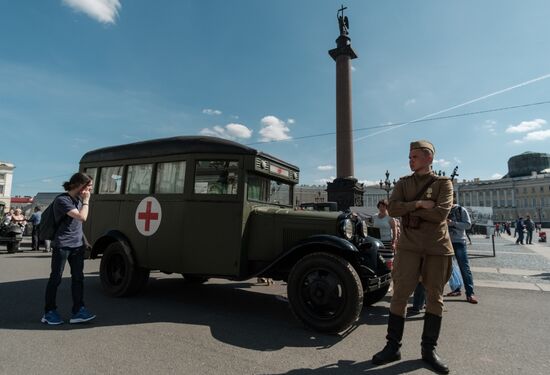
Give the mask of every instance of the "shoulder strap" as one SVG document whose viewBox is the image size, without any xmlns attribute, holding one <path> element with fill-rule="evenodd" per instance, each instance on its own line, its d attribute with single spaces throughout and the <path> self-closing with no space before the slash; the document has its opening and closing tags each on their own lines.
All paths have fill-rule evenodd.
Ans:
<svg viewBox="0 0 550 375">
<path fill-rule="evenodd" d="M 433 176 L 431 176 L 430 180 L 425 184 L 417 195 L 413 200 L 414 201 L 418 200 L 423 196 L 426 191 L 437 179 Z"/>
</svg>

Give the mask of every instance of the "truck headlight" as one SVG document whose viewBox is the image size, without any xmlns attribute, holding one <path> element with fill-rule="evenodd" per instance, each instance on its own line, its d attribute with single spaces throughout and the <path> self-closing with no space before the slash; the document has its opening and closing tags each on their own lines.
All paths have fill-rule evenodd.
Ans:
<svg viewBox="0 0 550 375">
<path fill-rule="evenodd" d="M 358 234 L 365 238 L 368 236 L 368 229 L 366 221 L 362 220 L 361 220 L 358 225 Z"/>
<path fill-rule="evenodd" d="M 342 234 L 346 239 L 351 240 L 353 237 L 353 224 L 351 220 L 349 219 L 345 219 L 342 223 L 342 228 L 341 226 Z"/>
</svg>

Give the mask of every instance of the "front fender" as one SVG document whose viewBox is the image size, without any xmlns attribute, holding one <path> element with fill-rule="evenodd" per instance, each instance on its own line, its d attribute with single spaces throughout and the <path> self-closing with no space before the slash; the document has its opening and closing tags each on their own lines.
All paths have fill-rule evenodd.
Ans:
<svg viewBox="0 0 550 375">
<path fill-rule="evenodd" d="M 90 256 L 91 260 L 97 258 L 97 255 L 102 254 L 109 245 L 114 242 L 120 242 L 126 252 L 130 255 L 131 253 L 131 247 L 130 242 L 126 236 L 120 232 L 115 230 L 110 230 L 102 235 L 97 241 L 93 244 Z"/>
<path fill-rule="evenodd" d="M 314 235 L 301 240 L 294 246 L 290 249 L 282 254 L 269 265 L 253 276 L 264 275 L 270 275 L 283 280 L 297 260 L 307 254 L 317 251 L 326 251 L 341 256 L 346 259 L 355 264 L 359 255 L 359 251 L 353 243 L 339 237 L 332 235 L 323 234 L 319 235 Z"/>
</svg>

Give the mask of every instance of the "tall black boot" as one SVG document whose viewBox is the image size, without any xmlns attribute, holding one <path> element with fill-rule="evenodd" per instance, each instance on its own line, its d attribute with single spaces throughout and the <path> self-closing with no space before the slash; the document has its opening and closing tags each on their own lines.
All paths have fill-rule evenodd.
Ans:
<svg viewBox="0 0 550 375">
<path fill-rule="evenodd" d="M 404 329 L 405 318 L 391 313 L 389 315 L 387 334 L 386 338 L 387 342 L 383 350 L 375 354 L 372 359 L 372 363 L 376 365 L 381 365 L 401 359 L 400 347 Z"/>
<path fill-rule="evenodd" d="M 443 359 L 438 355 L 435 349 L 437 345 L 438 338 L 440 333 L 442 318 L 439 316 L 428 313 L 425 313 L 424 323 L 421 346 L 421 350 L 422 358 L 425 362 L 429 363 L 436 372 L 444 374 L 449 374 L 449 367 L 444 363 Z"/>
</svg>

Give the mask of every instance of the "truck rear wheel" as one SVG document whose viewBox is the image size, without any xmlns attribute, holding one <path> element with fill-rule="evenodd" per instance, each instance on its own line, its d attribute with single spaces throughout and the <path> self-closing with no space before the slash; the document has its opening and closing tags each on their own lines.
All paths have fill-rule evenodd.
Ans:
<svg viewBox="0 0 550 375">
<path fill-rule="evenodd" d="M 132 295 L 140 291 L 146 284 L 149 278 L 149 270 L 136 266 L 133 257 L 123 246 L 120 242 L 112 242 L 106 249 L 102 257 L 100 265 L 100 277 L 102 285 L 106 293 L 112 296 L 118 297 Z"/>
<path fill-rule="evenodd" d="M 8 253 L 14 253 L 19 251 L 20 246 L 20 242 L 18 241 L 16 242 L 9 242 L 6 244 L 6 248 Z"/>
<path fill-rule="evenodd" d="M 307 255 L 298 261 L 290 272 L 287 289 L 289 303 L 294 314 L 301 322 L 315 330 L 326 333 L 338 333 L 348 328 L 358 319 L 363 303 L 363 288 L 359 277 L 353 266 L 345 259 L 329 253 L 319 252 Z"/>
</svg>

